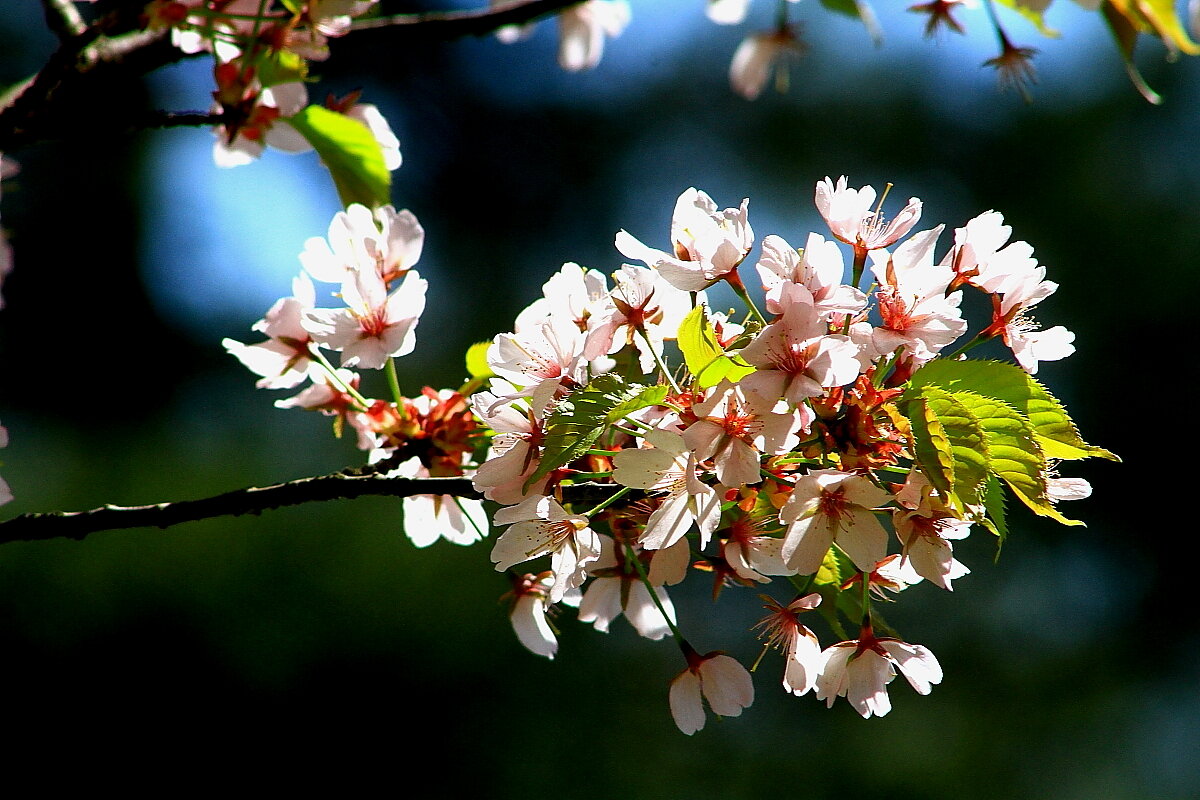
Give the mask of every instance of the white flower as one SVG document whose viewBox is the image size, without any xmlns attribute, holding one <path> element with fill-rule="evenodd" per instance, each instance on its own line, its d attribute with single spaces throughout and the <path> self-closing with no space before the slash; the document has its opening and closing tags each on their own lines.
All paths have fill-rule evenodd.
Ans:
<svg viewBox="0 0 1200 800">
<path fill-rule="evenodd" d="M 578 71 L 594 68 L 601 59 L 606 38 L 614 38 L 622 33 L 631 20 L 631 11 L 627 0 L 589 0 L 559 13 L 559 39 L 558 60 L 561 67 L 569 71 Z"/>
<path fill-rule="evenodd" d="M 794 490 L 780 513 L 780 518 L 788 527 L 782 551 L 786 563 L 802 574 L 813 574 L 819 569 L 826 553 L 835 540 L 859 570 L 870 571 L 887 553 L 887 532 L 871 510 L 891 500 L 891 495 L 875 486 L 865 477 L 832 469 L 814 471 L 797 480 Z"/>
<path fill-rule="evenodd" d="M 497 525 L 512 525 L 497 541 L 490 555 L 497 571 L 503 571 L 517 564 L 545 555 L 552 555 L 551 570 L 555 578 L 548 594 L 551 603 L 560 601 L 568 590 L 581 586 L 586 576 L 586 565 L 599 558 L 601 546 L 598 536 L 591 530 L 585 517 L 570 514 L 550 497 L 534 496 L 517 505 L 500 509 L 492 518 Z"/>
<path fill-rule="evenodd" d="M 864 254 L 872 250 L 889 247 L 905 235 L 919 221 L 922 205 L 920 199 L 912 198 L 896 218 L 886 224 L 880 212 L 871 208 L 877 198 L 873 187 L 865 186 L 857 190 L 848 188 L 846 176 L 841 176 L 836 185 L 827 177 L 816 185 L 815 201 L 818 209 L 836 238 L 854 247 L 857 255 L 860 251 Z"/>
<path fill-rule="evenodd" d="M 658 270 L 666 281 L 682 291 L 701 291 L 737 268 L 753 245 L 753 233 L 748 221 L 748 200 L 744 200 L 738 209 L 729 208 L 719 211 L 714 201 L 705 193 L 690 187 L 677 200 L 671 226 L 672 253 L 649 248 L 623 229 L 615 237 L 615 246 L 626 257 L 640 261 Z"/>
<path fill-rule="evenodd" d="M 943 676 L 940 665 L 928 648 L 903 642 L 893 638 L 878 638 L 867 628 L 859 640 L 844 641 L 827 648 L 822 654 L 822 662 L 815 686 L 815 696 L 831 707 L 838 696 L 845 697 L 864 718 L 886 715 L 892 709 L 886 686 L 899 670 L 919 694 L 926 695 L 930 693 L 932 685 L 940 683 Z"/>
<path fill-rule="evenodd" d="M 739 716 L 742 710 L 753 703 L 754 691 L 751 676 L 737 660 L 717 651 L 701 656 L 687 646 L 685 652 L 689 666 L 671 681 L 669 693 L 669 701 L 673 719 L 684 734 L 691 735 L 703 728 L 705 723 L 704 699 L 715 714 L 730 717 Z"/>
</svg>

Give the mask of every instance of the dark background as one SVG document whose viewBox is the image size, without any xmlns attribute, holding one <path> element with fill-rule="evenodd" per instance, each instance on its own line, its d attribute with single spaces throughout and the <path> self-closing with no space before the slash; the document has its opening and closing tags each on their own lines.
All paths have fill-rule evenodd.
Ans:
<svg viewBox="0 0 1200 800">
<path fill-rule="evenodd" d="M 730 93 L 724 70 L 740 36 L 770 21 L 772 4 L 757 0 L 749 28 L 719 28 L 704 21 L 700 2 L 633 2 L 634 22 L 593 73 L 566 75 L 554 66 L 554 24 L 545 21 L 530 41 L 507 47 L 490 40 L 395 43 L 379 31 L 336 42 L 312 97 L 363 87 L 396 127 L 406 162 L 393 176 L 395 205 L 413 209 L 429 234 L 420 269 L 432 286 L 415 353 L 400 364 L 405 389 L 459 384 L 465 347 L 503 330 L 566 259 L 610 272 L 622 263 L 611 238 L 623 226 L 651 245 L 664 244 L 675 197 L 690 185 L 708 191 L 723 208 L 748 197 L 757 238 L 776 232 L 798 246 L 818 224 L 811 193 L 818 178 L 848 174 L 852 185 L 894 183 L 894 208 L 912 194 L 925 200 L 925 221 L 956 226 L 986 209 L 1000 210 L 1062 288 L 1036 310 L 1039 321 L 1075 330 L 1078 353 L 1038 373 L 1070 408 L 1086 437 L 1126 460 L 1064 465 L 1094 483 L 1095 496 L 1064 509 L 1089 527 L 1062 528 L 1017 510 L 1002 558 L 982 531 L 955 550 L 974 571 L 949 594 L 919 585 L 888 611 L 889 621 L 939 656 L 947 678 L 924 699 L 897 680 L 889 717 L 863 721 L 843 702 L 831 709 L 777 690 L 781 660 L 770 654 L 757 672 L 755 706 L 688 739 L 676 731 L 666 707 L 666 685 L 683 665 L 673 645 L 639 640 L 622 620 L 604 635 L 563 616 L 560 656 L 552 663 L 526 653 L 511 634 L 487 546 L 414 548 L 402 534 L 399 503 L 377 498 L 69 541 L 5 545 L 0 551 L 0 674 L 6 721 L 32 750 L 63 736 L 95 754 L 121 752 L 223 768 L 248 763 L 260 777 L 286 762 L 288 779 L 319 770 L 438 782 L 446 793 L 514 797 L 549 791 L 568 797 L 764 796 L 934 798 L 1185 798 L 1200 795 L 1200 645 L 1193 607 L 1192 492 L 1183 472 L 1195 425 L 1186 367 L 1192 353 L 1200 175 L 1196 154 L 1200 69 L 1193 59 L 1167 64 L 1158 45 L 1146 42 L 1138 62 L 1167 102 L 1152 108 L 1130 88 L 1097 17 L 1057 3 L 1048 16 L 1065 37 L 1047 41 L 1011 14 L 1004 18 L 1015 41 L 1042 49 L 1033 105 L 999 91 L 981 61 L 995 53 L 982 11 L 961 15 L 972 36 L 923 42 L 915 15 L 882 13 L 887 42 L 877 51 L 858 25 L 800 4 L 809 54 L 793 67 L 791 92 L 749 103 Z M 225 336 L 255 341 L 249 327 L 288 286 L 306 237 L 323 235 L 338 201 L 312 156 L 273 155 L 229 173 L 211 166 L 209 131 L 182 130 L 115 136 L 90 119 L 69 137 L 14 153 L 22 172 L 4 186 L 2 215 L 16 254 L 0 317 L 0 419 L 12 433 L 2 471 L 17 498 L 2 514 L 179 499 L 332 471 L 362 459 L 316 415 L 279 411 L 218 343 Z M 713 610 L 703 577 L 674 592 L 684 629 L 701 649 L 723 647 L 748 664 L 758 649 L 745 631 L 762 614 L 752 593 L 727 591 Z M 98 106 L 205 109 L 209 67 L 193 60 L 136 85 L 114 85 Z M 0 82 L 34 72 L 53 47 L 30 0 L 0 11 Z"/>
</svg>

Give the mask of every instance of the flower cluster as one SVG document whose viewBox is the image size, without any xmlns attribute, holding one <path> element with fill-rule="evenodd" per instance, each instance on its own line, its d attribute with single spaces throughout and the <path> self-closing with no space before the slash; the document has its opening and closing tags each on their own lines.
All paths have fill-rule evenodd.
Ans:
<svg viewBox="0 0 1200 800">
<path fill-rule="evenodd" d="M 611 275 L 565 263 L 512 326 L 476 352 L 471 395 L 427 389 L 413 401 L 400 396 L 392 359 L 410 352 L 426 286 L 414 270 L 424 235 L 410 212 L 353 206 L 334 220 L 327 239 L 309 240 L 293 290 L 255 326 L 268 340 L 251 346 L 228 340 L 225 347 L 257 374 L 264 388 L 309 387 L 279 406 L 318 409 L 353 427 L 374 461 L 404 477 L 469 476 L 475 491 L 496 505 L 490 520 L 505 529 L 490 547 L 495 568 L 510 575 L 511 622 L 521 644 L 551 659 L 559 647 L 549 617 L 566 605 L 603 632 L 622 614 L 644 638 L 677 642 L 686 663 L 669 690 L 670 712 L 688 735 L 704 727 L 704 704 L 720 716 L 736 716 L 754 700 L 752 678 L 736 659 L 718 650 L 701 655 L 684 635 L 668 590 L 700 571 L 714 577 L 714 599 L 724 586 L 765 587 L 780 580 L 793 597 L 785 601 L 766 595 L 761 634 L 785 655 L 782 685 L 789 694 L 846 699 L 864 718 L 889 712 L 888 684 L 899 672 L 922 695 L 943 679 L 938 661 L 927 648 L 901 640 L 872 607 L 922 580 L 948 591 L 970 570 L 954 557 L 953 545 L 977 527 L 1005 536 L 1004 489 L 1036 513 L 1072 525 L 1056 504 L 1089 493 L 1085 481 L 1054 478 L 1053 461 L 1113 455 L 1082 441 L 1062 406 L 1032 376 L 1040 362 L 1070 355 L 1072 334 L 1061 326 L 1039 331 L 1029 310 L 1056 290 L 1024 241 L 1014 241 L 1000 214 L 989 210 L 956 229 L 948 249 L 937 256 L 944 225 L 918 231 L 922 205 L 915 197 L 888 220 L 872 187 L 851 188 L 845 178 L 818 182 L 814 199 L 832 238 L 811 232 L 800 250 L 776 234 L 764 238 L 756 265 L 765 315 L 738 274 L 756 244 L 746 202 L 724 209 L 696 188 L 681 194 L 661 250 L 620 230 L 614 246 L 630 260 Z M 419 547 L 441 538 L 465 545 L 482 538 L 489 522 L 479 501 L 429 496 L 405 500 L 405 530 Z M 368 400 L 348 367 L 388 370 L 393 400 Z M 746 305 L 739 319 L 710 309 L 705 290 L 724 281 Z M 972 325 L 960 308 L 968 289 L 990 299 L 990 316 L 957 350 Z M 1017 363 L 965 360 L 961 354 L 987 339 L 1003 341 Z M 340 284 L 344 309 L 314 309 L 312 278 Z M 799 615 L 817 609 L 836 637 L 825 649 Z M 340 369 L 329 363 L 322 350 L 341 352 Z M 539 572 L 516 569 L 535 561 Z"/>
</svg>

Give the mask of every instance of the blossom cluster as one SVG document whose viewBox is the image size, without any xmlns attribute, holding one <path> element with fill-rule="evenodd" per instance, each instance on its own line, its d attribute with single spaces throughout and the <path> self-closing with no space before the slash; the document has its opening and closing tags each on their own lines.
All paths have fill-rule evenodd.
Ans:
<svg viewBox="0 0 1200 800">
<path fill-rule="evenodd" d="M 420 547 L 442 538 L 465 545 L 483 538 L 490 522 L 505 529 L 491 546 L 491 562 L 510 577 L 511 622 L 521 644 L 550 659 L 559 647 L 550 616 L 569 606 L 601 632 L 622 616 L 646 639 L 676 641 L 687 665 L 671 684 L 668 705 L 679 728 L 690 735 L 704 726 L 704 702 L 716 715 L 735 716 L 753 700 L 753 679 L 737 660 L 719 650 L 701 654 L 686 639 L 668 591 L 701 570 L 715 579 L 714 589 L 782 584 L 793 596 L 783 602 L 763 593 L 767 611 L 759 633 L 784 653 L 783 688 L 828 702 L 844 696 L 864 718 L 889 712 L 888 684 L 899 673 L 922 695 L 942 680 L 941 666 L 928 648 L 901 640 L 871 607 L 922 580 L 948 591 L 971 571 L 954 556 L 953 545 L 979 526 L 1003 536 L 1006 524 L 996 505 L 1002 484 L 1036 513 L 1068 523 L 1055 504 L 1089 493 L 1086 481 L 1055 478 L 1050 460 L 1112 455 L 1084 443 L 1056 402 L 1031 376 L 1041 363 L 1073 353 L 1072 333 L 1060 326 L 1039 330 L 1030 309 L 1057 290 L 1025 241 L 1013 241 L 1000 213 L 988 211 L 954 230 L 948 250 L 937 256 L 944 225 L 918 231 L 923 204 L 913 197 L 889 221 L 872 187 L 851 188 L 845 178 L 818 182 L 813 198 L 830 234 L 809 233 L 801 249 L 775 234 L 763 238 L 755 267 L 765 314 L 738 274 L 756 244 L 746 202 L 724 209 L 694 187 L 678 197 L 666 243 L 661 249 L 620 230 L 613 243 L 629 262 L 610 275 L 569 262 L 547 281 L 539 297 L 478 353 L 468 387 L 401 396 L 392 359 L 411 352 L 426 285 L 413 269 L 424 235 L 411 212 L 353 206 L 335 218 L 327 239 L 308 240 L 292 296 L 280 300 L 255 327 L 268 339 L 252 346 L 226 339 L 225 346 L 273 390 L 309 386 L 278 406 L 320 410 L 352 428 L 378 468 L 403 477 L 466 476 L 488 503 L 445 495 L 405 498 L 405 532 Z M 971 327 L 960 306 L 967 289 L 990 298 L 991 318 L 952 353 Z M 1004 342 L 1017 364 L 962 361 L 962 353 L 989 338 Z M 719 282 L 727 283 L 747 306 L 739 318 L 712 310 L 705 291 Z M 393 398 L 367 399 L 352 368 L 387 370 Z M 312 279 L 339 284 L 344 309 L 315 308 Z M 800 615 L 815 609 L 837 639 L 824 648 Z M 1038 423 L 1022 415 L 1018 389 L 1044 399 Z M 984 424 L 994 416 L 1016 421 L 1021 440 Z M 988 450 L 1007 447 L 1005 460 L 989 461 Z M 337 368 L 321 351 L 341 352 Z M 953 448 L 971 440 L 978 453 Z"/>
</svg>

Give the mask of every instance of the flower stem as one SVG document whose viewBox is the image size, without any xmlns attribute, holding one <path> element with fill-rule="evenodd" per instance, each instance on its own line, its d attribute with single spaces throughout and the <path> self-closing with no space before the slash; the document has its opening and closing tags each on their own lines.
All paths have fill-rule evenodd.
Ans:
<svg viewBox="0 0 1200 800">
<path fill-rule="evenodd" d="M 737 295 L 747 306 L 751 314 L 765 327 L 769 324 L 749 295 L 736 270 L 734 270 L 723 276 L 726 281 Z"/>
<path fill-rule="evenodd" d="M 631 487 L 622 487 L 621 489 L 588 511 L 580 515 L 590 519 L 593 516 L 609 506 L 627 494 L 631 491 Z"/>
<path fill-rule="evenodd" d="M 332 382 L 344 393 L 360 405 L 360 410 L 367 411 L 371 406 L 371 402 L 364 397 L 361 393 L 338 375 L 337 371 L 318 348 L 310 344 L 309 350 L 310 356 L 324 368 Z"/>
<path fill-rule="evenodd" d="M 643 328 L 639 327 L 638 331 L 646 341 L 655 362 L 659 369 L 665 377 L 676 394 L 682 394 L 682 391 L 667 368 L 646 332 Z"/>
<path fill-rule="evenodd" d="M 385 371 L 388 383 L 393 399 L 397 406 L 402 408 L 404 399 L 400 389 L 397 371 L 395 364 L 395 359 L 389 357 L 385 363 Z"/>
</svg>

